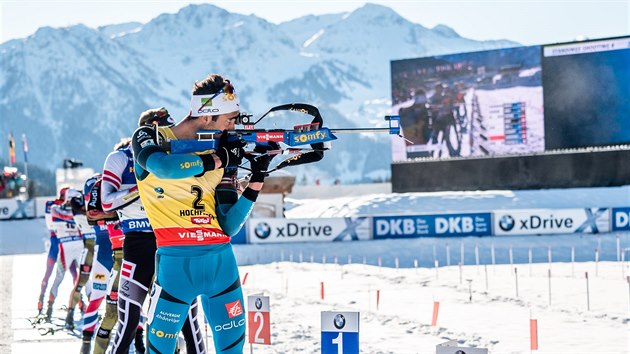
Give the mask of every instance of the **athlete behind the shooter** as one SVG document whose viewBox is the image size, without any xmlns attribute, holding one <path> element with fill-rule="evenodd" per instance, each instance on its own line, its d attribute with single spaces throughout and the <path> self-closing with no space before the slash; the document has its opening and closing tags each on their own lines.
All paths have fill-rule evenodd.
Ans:
<svg viewBox="0 0 630 354">
<path fill-rule="evenodd" d="M 112 247 L 113 259 L 113 265 L 110 273 L 108 287 L 107 285 L 106 307 L 105 312 L 97 329 L 94 343 L 93 354 L 103 354 L 107 351 L 111 338 L 111 332 L 117 322 L 118 316 L 117 308 L 118 300 L 118 293 L 120 274 L 122 269 L 123 247 L 125 237 L 123 232 L 121 223 L 118 216 L 115 212 L 116 220 L 106 222 L 106 225 Z M 100 205 L 101 209 L 106 213 L 103 209 L 102 190 L 106 175 L 103 171 L 101 184 L 95 184 L 92 190 L 98 192 L 99 196 L 97 201 Z M 114 146 L 114 151 L 125 149 L 129 144 L 129 139 L 123 139 Z"/>
<path fill-rule="evenodd" d="M 94 260 L 90 276 L 92 287 L 89 303 L 84 314 L 84 321 L 82 331 L 82 341 L 81 354 L 91 354 L 91 343 L 95 329 L 98 323 L 98 310 L 107 293 L 107 288 L 109 281 L 109 277 L 113 264 L 113 259 L 112 246 L 105 223 L 108 221 L 115 221 L 118 216 L 114 213 L 105 213 L 102 209 L 100 201 L 100 187 L 102 183 L 102 175 L 99 172 L 91 177 L 85 182 L 84 189 L 86 204 L 88 223 L 93 226 L 96 234 L 95 251 L 96 256 Z"/>
<path fill-rule="evenodd" d="M 64 187 L 59 192 L 59 196 L 53 200 L 46 201 L 45 206 L 45 218 L 46 226 L 50 236 L 49 240 L 47 260 L 46 263 L 46 270 L 43 278 L 41 282 L 41 288 L 37 306 L 38 310 L 38 315 L 42 315 L 44 298 L 48 286 L 48 282 L 53 270 L 55 267 L 59 251 L 59 242 L 54 230 L 50 208 L 54 205 L 59 205 L 63 203 L 65 199 L 65 194 L 69 187 Z M 74 280 L 78 277 L 75 270 L 74 274 L 71 268 L 71 274 Z"/>
<path fill-rule="evenodd" d="M 71 294 L 66 319 L 66 328 L 71 330 L 74 329 L 74 311 L 77 304 L 82 312 L 84 311 L 84 306 L 81 293 L 89 279 L 92 267 L 95 243 L 96 235 L 94 227 L 88 223 L 86 212 L 86 205 L 83 193 L 79 192 L 79 194 L 70 200 L 70 204 L 73 214 L 74 220 L 83 238 L 84 247 L 79 268 L 80 273 L 79 278 L 75 281 L 74 288 Z M 89 299 L 91 289 L 87 288 L 86 293 Z"/>
<path fill-rule="evenodd" d="M 50 322 L 52 314 L 54 302 L 58 292 L 59 287 L 64 278 L 66 270 L 72 269 L 76 272 L 83 250 L 83 239 L 75 223 L 70 205 L 70 200 L 76 196 L 80 196 L 80 192 L 74 189 L 68 189 L 65 193 L 65 198 L 63 204 L 59 205 L 52 205 L 50 211 L 53 228 L 59 241 L 59 255 L 57 261 L 57 272 L 49 294 L 48 307 L 46 313 L 46 320 Z"/>
<path fill-rule="evenodd" d="M 254 173 L 241 198 L 225 213 L 219 213 L 214 192 L 223 178 L 225 166 L 239 166 L 244 154 L 242 141 L 228 141 L 227 134 L 222 134 L 218 149 L 189 154 L 170 154 L 162 142 L 180 139 L 197 139 L 197 130 L 231 130 L 240 112 L 239 100 L 231 84 L 218 75 L 212 75 L 193 86 L 190 114 L 174 127 L 158 127 L 158 132 L 148 127 L 139 128 L 133 135 L 132 144 L 136 166 L 135 170 L 141 199 L 157 238 L 156 279 L 152 287 L 148 318 L 147 348 L 149 353 L 173 353 L 178 333 L 182 329 L 189 308 L 199 294 L 204 300 L 204 312 L 212 328 L 216 353 L 242 353 L 245 336 L 243 297 L 236 261 L 230 243 L 230 237 L 239 231 L 252 209 L 262 185 L 271 157 L 262 155 L 252 166 Z M 228 329 L 225 325 L 233 322 L 239 324 Z"/>
</svg>

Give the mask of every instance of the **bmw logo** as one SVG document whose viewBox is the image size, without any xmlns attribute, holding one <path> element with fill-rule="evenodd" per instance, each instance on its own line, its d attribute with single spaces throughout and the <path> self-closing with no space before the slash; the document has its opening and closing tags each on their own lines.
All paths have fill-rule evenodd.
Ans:
<svg viewBox="0 0 630 354">
<path fill-rule="evenodd" d="M 255 230 L 255 234 L 258 238 L 265 239 L 270 236 L 271 232 L 271 228 L 267 223 L 263 222 L 261 222 L 256 226 Z"/>
<path fill-rule="evenodd" d="M 499 221 L 499 227 L 504 231 L 509 231 L 513 229 L 515 225 L 515 222 L 513 217 L 509 215 L 503 215 Z"/>
<path fill-rule="evenodd" d="M 337 329 L 341 329 L 345 326 L 346 322 L 345 317 L 341 314 L 337 314 L 334 319 L 334 325 Z"/>
<path fill-rule="evenodd" d="M 160 187 L 156 187 L 154 190 L 155 192 L 159 194 L 163 194 L 164 193 L 164 189 Z"/>
<path fill-rule="evenodd" d="M 255 303 L 255 305 L 256 309 L 260 310 L 262 307 L 262 300 L 260 298 L 256 298 Z"/>
</svg>

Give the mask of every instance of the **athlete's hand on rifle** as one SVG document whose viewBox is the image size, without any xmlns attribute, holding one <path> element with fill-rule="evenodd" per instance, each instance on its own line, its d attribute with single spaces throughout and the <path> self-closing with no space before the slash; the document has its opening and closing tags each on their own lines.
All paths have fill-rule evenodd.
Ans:
<svg viewBox="0 0 630 354">
<path fill-rule="evenodd" d="M 239 139 L 239 140 L 228 141 L 228 136 L 227 131 L 224 130 L 220 138 L 216 154 L 220 159 L 222 164 L 221 167 L 234 166 L 239 166 L 242 162 L 245 152 L 243 148 L 247 143 Z"/>
<path fill-rule="evenodd" d="M 249 161 L 252 174 L 252 178 L 251 176 L 250 182 L 264 182 L 264 178 L 269 174 L 267 173 L 270 164 L 275 155 L 269 154 L 269 151 L 278 150 L 281 148 L 276 142 L 270 142 L 267 144 L 257 144 L 254 150 L 255 154 L 249 154 L 245 156 Z"/>
</svg>

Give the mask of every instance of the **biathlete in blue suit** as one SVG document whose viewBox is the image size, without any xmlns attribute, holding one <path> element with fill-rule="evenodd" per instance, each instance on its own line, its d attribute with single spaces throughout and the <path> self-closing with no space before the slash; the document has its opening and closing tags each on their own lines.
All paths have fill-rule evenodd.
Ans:
<svg viewBox="0 0 630 354">
<path fill-rule="evenodd" d="M 147 349 L 149 353 L 173 353 L 178 335 L 185 323 L 189 308 L 196 298 L 201 295 L 205 313 L 213 331 L 214 344 L 217 353 L 242 353 L 245 337 L 245 314 L 243 310 L 243 296 L 236 262 L 229 239 L 238 232 L 246 220 L 261 189 L 271 157 L 264 154 L 252 162 L 253 177 L 239 199 L 236 195 L 235 172 L 225 173 L 226 166 L 239 166 L 244 155 L 243 143 L 239 141 L 228 142 L 226 134 L 222 136 L 218 149 L 191 154 L 170 154 L 163 142 L 181 139 L 197 139 L 197 130 L 220 130 L 233 129 L 235 120 L 240 114 L 239 100 L 231 84 L 218 75 L 212 75 L 203 81 L 196 83 L 192 90 L 191 111 L 181 122 L 172 127 L 142 127 L 136 130 L 132 139 L 136 175 L 141 199 L 157 238 L 156 279 L 150 291 L 151 298 L 148 315 Z M 228 196 L 222 207 L 222 196 Z"/>
</svg>

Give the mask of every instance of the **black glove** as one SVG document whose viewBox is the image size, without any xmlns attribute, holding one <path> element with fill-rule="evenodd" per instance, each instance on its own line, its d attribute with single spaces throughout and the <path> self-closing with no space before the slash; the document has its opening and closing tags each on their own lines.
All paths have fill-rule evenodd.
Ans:
<svg viewBox="0 0 630 354">
<path fill-rule="evenodd" d="M 247 143 L 239 139 L 230 141 L 228 141 L 228 136 L 227 131 L 224 130 L 220 138 L 218 147 L 215 154 L 218 156 L 222 163 L 221 167 L 234 166 L 238 166 L 242 163 L 242 159 L 245 154 L 243 148 Z"/>
<path fill-rule="evenodd" d="M 270 151 L 280 149 L 279 145 L 275 142 L 270 142 L 264 145 L 258 143 L 254 149 L 254 152 L 261 154 L 256 156 L 252 155 L 246 155 L 246 158 L 249 160 L 251 169 L 253 173 L 250 182 L 263 182 L 265 177 L 268 175 L 267 171 L 271 162 L 275 155 L 266 154 Z"/>
</svg>

